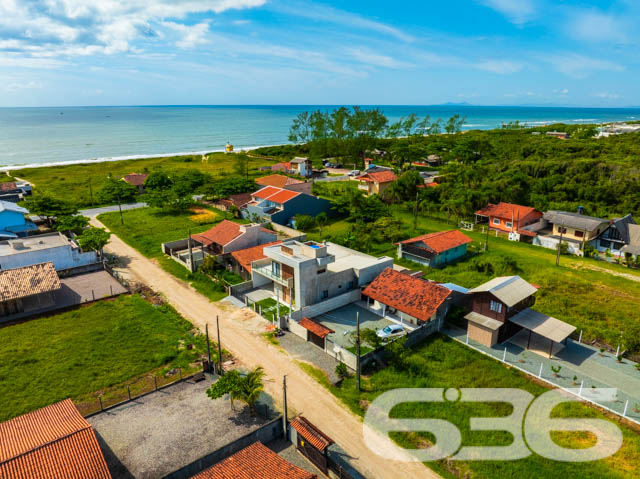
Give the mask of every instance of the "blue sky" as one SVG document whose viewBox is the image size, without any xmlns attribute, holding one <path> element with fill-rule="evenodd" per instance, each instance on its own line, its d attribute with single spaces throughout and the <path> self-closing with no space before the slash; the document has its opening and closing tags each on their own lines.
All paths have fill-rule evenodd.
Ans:
<svg viewBox="0 0 640 479">
<path fill-rule="evenodd" d="M 640 3 L 636 0 L 493 0 L 403 1 L 209 0 L 0 0 L 0 106 L 191 104 L 431 104 L 455 102 L 490 105 L 640 106 L 640 47 Z"/>
</svg>

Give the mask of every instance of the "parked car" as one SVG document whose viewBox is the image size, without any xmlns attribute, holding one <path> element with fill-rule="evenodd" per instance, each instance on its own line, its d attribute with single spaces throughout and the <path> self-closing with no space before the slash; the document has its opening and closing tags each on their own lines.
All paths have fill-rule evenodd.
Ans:
<svg viewBox="0 0 640 479">
<path fill-rule="evenodd" d="M 351 170 L 348 174 L 348 176 L 359 176 L 360 174 L 360 170 Z"/>
<path fill-rule="evenodd" d="M 331 162 L 328 162 L 324 164 L 325 167 L 330 168 L 335 168 L 336 166 L 335 164 Z"/>
<path fill-rule="evenodd" d="M 377 336 L 383 339 L 388 339 L 392 337 L 397 336 L 404 333 L 404 328 L 400 325 L 394 324 L 390 324 L 392 325 L 388 325 L 382 329 L 378 330 L 376 333 Z"/>
</svg>

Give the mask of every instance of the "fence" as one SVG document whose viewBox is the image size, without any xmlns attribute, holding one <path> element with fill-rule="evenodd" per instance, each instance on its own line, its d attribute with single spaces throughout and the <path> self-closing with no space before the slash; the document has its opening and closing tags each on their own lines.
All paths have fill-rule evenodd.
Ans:
<svg viewBox="0 0 640 479">
<path fill-rule="evenodd" d="M 104 270 L 106 271 L 115 279 L 126 289 L 129 291 L 130 290 L 130 286 L 128 281 L 121 275 L 109 265 L 105 262 L 103 262 Z"/>
</svg>

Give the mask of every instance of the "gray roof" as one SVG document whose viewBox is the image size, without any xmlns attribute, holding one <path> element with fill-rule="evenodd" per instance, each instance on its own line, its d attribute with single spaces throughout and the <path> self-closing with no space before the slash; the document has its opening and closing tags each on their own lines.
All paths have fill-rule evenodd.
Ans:
<svg viewBox="0 0 640 479">
<path fill-rule="evenodd" d="M 592 231 L 596 229 L 604 223 L 608 223 L 610 220 L 583 215 L 576 213 L 560 211 L 548 211 L 543 214 L 544 219 L 553 224 L 585 231 Z"/>
<path fill-rule="evenodd" d="M 509 307 L 516 304 L 537 292 L 535 287 L 518 276 L 510 276 L 506 277 L 497 277 L 475 288 L 469 290 L 470 294 L 481 292 L 489 292 Z"/>
<path fill-rule="evenodd" d="M 634 255 L 640 255 L 640 225 L 634 224 L 628 224 L 628 230 L 629 238 L 627 244 L 621 248 L 621 252 L 630 253 Z"/>
<path fill-rule="evenodd" d="M 534 310 L 528 308 L 508 319 L 512 322 L 524 328 L 551 340 L 558 343 L 562 342 L 566 338 L 573 333 L 577 328 L 567 323 Z"/>
<path fill-rule="evenodd" d="M 630 244 L 630 236 L 629 227 L 633 225 L 633 226 L 637 226 L 631 214 L 625 216 L 614 220 L 612 226 L 614 226 L 620 234 L 624 243 L 626 244 Z"/>
<path fill-rule="evenodd" d="M 498 330 L 504 323 L 476 312 L 473 311 L 464 316 L 464 318 L 474 323 L 492 330 Z"/>
<path fill-rule="evenodd" d="M 308 158 L 298 157 L 297 157 L 292 160 L 291 159 L 291 163 L 297 164 L 304 163 L 308 161 Z"/>
<path fill-rule="evenodd" d="M 24 214 L 29 214 L 29 211 L 27 209 L 20 206 L 12 202 L 1 200 L 0 201 L 0 212 L 7 210 L 7 211 L 11 211 Z"/>
</svg>

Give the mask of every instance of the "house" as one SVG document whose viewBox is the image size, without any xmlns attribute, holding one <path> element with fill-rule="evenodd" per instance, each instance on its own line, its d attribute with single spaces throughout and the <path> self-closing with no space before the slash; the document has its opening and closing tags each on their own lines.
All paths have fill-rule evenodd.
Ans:
<svg viewBox="0 0 640 479">
<path fill-rule="evenodd" d="M 69 398 L 62 401 L 12 419 L 0 424 L 0 478 L 74 479 L 111 479 L 111 475 L 95 434 L 91 426 L 83 417 Z"/>
<path fill-rule="evenodd" d="M 370 283 L 381 271 L 393 265 L 393 259 L 389 257 L 377 258 L 333 243 L 301 242 L 294 240 L 286 240 L 281 244 L 263 247 L 264 259 L 253 261 L 251 267 L 252 286 L 271 291 L 274 297 L 279 298 L 295 312 L 294 317 L 300 320 L 305 313 L 305 308 L 339 296 L 345 296 L 345 304 L 360 300 L 360 287 Z"/>
<path fill-rule="evenodd" d="M 428 322 L 443 319 L 448 312 L 449 304 L 447 300 L 451 294 L 450 290 L 440 286 L 438 284 L 397 271 L 390 266 L 372 281 L 362 292 L 363 296 L 374 302 L 373 309 L 381 311 L 383 316 L 391 314 L 396 314 L 402 324 L 407 323 L 416 326 L 420 326 Z"/>
<path fill-rule="evenodd" d="M 241 193 L 239 194 L 231 195 L 227 198 L 221 199 L 214 202 L 213 205 L 217 208 L 223 211 L 230 211 L 234 207 L 238 210 L 242 209 L 251 199 L 251 193 Z"/>
<path fill-rule="evenodd" d="M 559 211 L 546 211 L 543 216 L 537 227 L 537 234 L 532 243 L 556 250 L 561 238 L 563 243 L 567 244 L 568 250 L 571 254 L 580 254 L 584 244 L 596 239 L 610 226 L 610 220 L 588 216 L 578 213 Z"/>
<path fill-rule="evenodd" d="M 567 337 L 573 333 L 576 328 L 564 322 L 531 309 L 535 302 L 535 295 L 538 288 L 518 276 L 497 277 L 475 288 L 469 290 L 468 294 L 472 295 L 472 311 L 465 316 L 468 322 L 467 331 L 469 339 L 489 347 L 510 339 L 520 332 L 524 333 L 527 350 L 531 344 L 532 335 L 536 334 L 536 340 L 541 339 L 549 343 L 549 356 L 552 355 L 554 345 L 566 342 Z"/>
<path fill-rule="evenodd" d="M 251 278 L 251 266 L 254 261 L 265 259 L 266 257 L 264 253 L 264 247 L 281 244 L 281 241 L 276 241 L 274 242 L 268 243 L 240 250 L 234 251 L 231 254 L 233 271 L 237 274 L 248 280 Z"/>
<path fill-rule="evenodd" d="M 543 215 L 533 207 L 523 206 L 515 204 L 501 202 L 497 204 L 489 204 L 485 207 L 475 212 L 477 223 L 487 221 L 491 229 L 507 233 L 517 233 L 529 236 L 533 234 L 521 229 L 524 227 L 538 222 Z"/>
<path fill-rule="evenodd" d="M 396 243 L 398 248 L 397 253 L 398 257 L 429 266 L 435 268 L 443 266 L 465 256 L 467 251 L 467 244 L 472 242 L 472 239 L 457 230 L 451 230 L 427 234 Z"/>
<path fill-rule="evenodd" d="M 326 475 L 329 475 L 329 447 L 336 443 L 303 416 L 298 416 L 290 421 L 291 442 L 296 445 L 297 450 Z"/>
<path fill-rule="evenodd" d="M 331 204 L 328 200 L 322 199 L 308 194 L 271 186 L 267 186 L 251 194 L 252 200 L 245 207 L 242 212 L 243 217 L 255 220 L 267 221 L 285 225 L 289 223 L 292 218 L 299 214 L 315 216 L 322 212 L 329 212 Z"/>
<path fill-rule="evenodd" d="M 139 193 L 143 194 L 145 191 L 144 185 L 145 181 L 149 175 L 147 174 L 131 173 L 124 176 L 122 180 L 137 188 Z"/>
<path fill-rule="evenodd" d="M 278 174 L 275 174 L 255 179 L 256 183 L 261 186 L 272 186 L 289 190 L 311 194 L 312 186 L 312 182 L 307 182 L 293 178 Z"/>
<path fill-rule="evenodd" d="M 442 157 L 438 155 L 434 154 L 430 154 L 426 159 L 426 163 L 427 162 L 429 166 L 437 166 L 442 164 Z"/>
<path fill-rule="evenodd" d="M 397 176 L 390 170 L 378 170 L 376 171 L 368 171 L 364 174 L 354 178 L 355 181 L 358 181 L 358 189 L 365 192 L 368 195 L 377 194 L 382 195 L 393 182 L 397 180 Z"/>
<path fill-rule="evenodd" d="M 295 173 L 303 177 L 307 177 L 311 176 L 313 168 L 312 163 L 308 158 L 296 157 L 290 162 L 291 168 Z"/>
<path fill-rule="evenodd" d="M 634 224 L 628 224 L 628 230 L 629 238 L 627 244 L 621 248 L 621 253 L 625 255 L 629 254 L 637 259 L 640 255 L 640 225 Z"/>
<path fill-rule="evenodd" d="M 55 300 L 53 293 L 61 289 L 61 284 L 57 273 L 52 262 L 47 262 L 19 268 L 0 270 L 0 318 L 25 313 L 29 313 L 49 309 L 55 305 Z"/>
<path fill-rule="evenodd" d="M 8 182 L 0 183 L 0 200 L 16 203 L 24 199 L 24 197 L 32 194 L 32 186 L 28 182 L 22 181 L 17 182 Z"/>
<path fill-rule="evenodd" d="M 9 201 L 0 200 L 0 239 L 15 238 L 27 236 L 29 232 L 38 230 L 38 227 L 32 222 L 24 217 L 29 214 L 29 210 Z"/>
<path fill-rule="evenodd" d="M 79 246 L 61 233 L 52 233 L 24 238 L 0 241 L 0 270 L 19 268 L 41 263 L 52 262 L 56 271 L 90 269 L 95 265 L 100 263 L 97 253 L 93 251 L 83 252 Z"/>
<path fill-rule="evenodd" d="M 590 242 L 599 252 L 604 252 L 609 251 L 614 255 L 619 256 L 623 254 L 622 249 L 625 245 L 630 245 L 630 227 L 636 224 L 631 214 L 629 214 L 624 217 L 612 220 L 607 228 L 594 240 Z"/>
<path fill-rule="evenodd" d="M 553 131 L 550 131 L 546 132 L 547 137 L 548 136 L 560 139 L 567 139 L 571 136 L 568 133 L 564 132 Z"/>
<path fill-rule="evenodd" d="M 286 173 L 288 173 L 292 172 L 292 167 L 291 162 L 281 162 L 280 163 L 276 163 L 276 164 L 271 166 L 271 171 L 278 171 Z"/>
<path fill-rule="evenodd" d="M 317 475 L 304 470 L 292 464 L 259 442 L 256 442 L 223 460 L 217 464 L 195 475 L 192 479 L 300 479 L 317 479 Z"/>
</svg>

